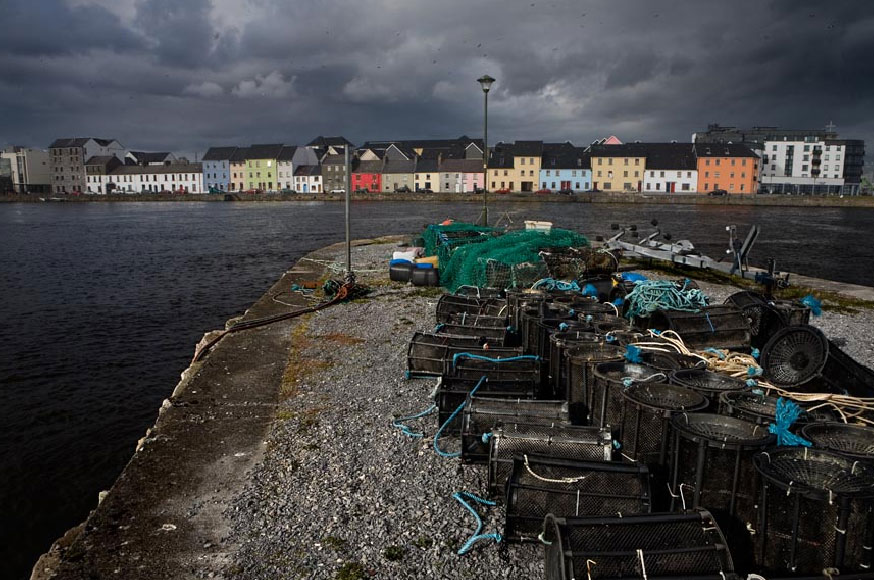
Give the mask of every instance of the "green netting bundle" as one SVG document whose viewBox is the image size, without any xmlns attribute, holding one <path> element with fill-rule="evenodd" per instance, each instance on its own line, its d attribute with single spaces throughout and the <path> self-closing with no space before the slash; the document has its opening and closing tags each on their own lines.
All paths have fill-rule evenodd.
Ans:
<svg viewBox="0 0 874 580">
<path fill-rule="evenodd" d="M 547 274 L 546 266 L 538 252 L 545 249 L 588 246 L 589 242 L 585 236 L 568 230 L 554 229 L 549 231 L 531 230 L 514 231 L 473 244 L 456 247 L 447 261 L 440 262 L 441 285 L 453 293 L 459 286 L 496 287 L 506 288 L 528 286 Z"/>
</svg>

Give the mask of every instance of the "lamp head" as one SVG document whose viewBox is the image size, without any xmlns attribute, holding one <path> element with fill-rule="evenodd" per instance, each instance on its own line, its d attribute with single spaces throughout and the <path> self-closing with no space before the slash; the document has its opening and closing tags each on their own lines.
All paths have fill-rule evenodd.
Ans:
<svg viewBox="0 0 874 580">
<path fill-rule="evenodd" d="M 495 79 L 487 75 L 485 75 L 478 79 L 477 79 L 481 86 L 484 93 L 488 93 L 492 84 L 495 82 Z"/>
</svg>

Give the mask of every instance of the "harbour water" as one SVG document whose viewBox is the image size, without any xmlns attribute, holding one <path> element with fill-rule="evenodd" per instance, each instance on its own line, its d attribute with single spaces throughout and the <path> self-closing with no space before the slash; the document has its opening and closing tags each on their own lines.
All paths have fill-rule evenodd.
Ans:
<svg viewBox="0 0 874 580">
<path fill-rule="evenodd" d="M 0 532 L 0 561 L 4 562 L 4 577 L 25 578 L 37 556 L 68 528 L 80 522 L 95 505 L 98 491 L 109 488 L 132 453 L 136 441 L 154 420 L 160 402 L 170 394 L 202 334 L 247 308 L 302 254 L 343 239 L 342 204 L 314 203 L 160 203 L 0 204 L 0 480 L 0 503 L 5 511 Z M 610 233 L 609 223 L 636 224 L 644 232 L 653 217 L 677 239 L 684 236 L 715 258 L 727 248 L 726 225 L 734 224 L 743 235 L 752 222 L 763 230 L 752 256 L 760 266 L 769 255 L 777 258 L 780 269 L 857 284 L 874 285 L 874 248 L 866 237 L 874 219 L 874 209 L 600 205 L 535 203 L 497 204 L 491 206 L 491 216 L 520 225 L 524 219 L 545 220 L 592 235 Z M 419 231 L 425 224 L 451 217 L 471 221 L 480 214 L 477 204 L 354 203 L 352 233 L 355 238 Z"/>
</svg>

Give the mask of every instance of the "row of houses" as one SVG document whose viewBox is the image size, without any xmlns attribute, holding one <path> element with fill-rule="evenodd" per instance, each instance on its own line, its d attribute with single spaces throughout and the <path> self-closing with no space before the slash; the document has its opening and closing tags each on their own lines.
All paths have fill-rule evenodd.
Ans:
<svg viewBox="0 0 874 580">
<path fill-rule="evenodd" d="M 783 131 L 773 128 L 736 129 L 711 125 L 706 133 L 695 133 L 691 143 L 623 143 L 613 136 L 580 148 L 569 142 L 517 141 L 510 143 L 499 142 L 489 149 L 488 167 L 484 167 L 483 140 L 462 136 L 455 139 L 368 141 L 357 147 L 342 137 L 318 137 L 305 145 L 265 144 L 211 147 L 198 163 L 163 152 L 128 151 L 117 140 L 90 138 L 58 139 L 50 145 L 47 156 L 49 182 L 53 193 L 176 192 L 203 193 L 273 191 L 320 193 L 343 191 L 346 187 L 346 158 L 348 154 L 352 191 L 379 193 L 406 191 L 461 193 L 485 189 L 502 192 L 587 191 L 666 193 L 719 191 L 741 194 L 764 192 L 803 192 L 806 185 L 811 193 L 858 193 L 864 157 L 864 141 L 837 139 L 835 133 Z"/>
</svg>

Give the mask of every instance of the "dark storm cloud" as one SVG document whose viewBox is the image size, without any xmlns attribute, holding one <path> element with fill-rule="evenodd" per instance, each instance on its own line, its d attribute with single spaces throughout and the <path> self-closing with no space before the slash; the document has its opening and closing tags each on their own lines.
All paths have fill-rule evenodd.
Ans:
<svg viewBox="0 0 874 580">
<path fill-rule="evenodd" d="M 7 0 L 7 34 L 0 35 L 0 141 L 44 146 L 58 136 L 93 135 L 116 137 L 129 147 L 201 151 L 210 145 L 278 141 L 300 144 L 319 134 L 342 133 L 358 142 L 371 139 L 481 135 L 482 95 L 474 79 L 486 72 L 499 79 L 490 96 L 490 139 L 540 138 L 584 143 L 612 133 L 626 140 L 686 140 L 710 123 L 818 128 L 833 120 L 843 136 L 874 139 L 874 58 L 874 3 L 841 1 L 827 3 L 790 0 L 720 2 L 578 1 L 400 2 L 396 0 L 325 0 L 321 2 L 263 0 L 48 0 L 41 2 Z"/>
</svg>

